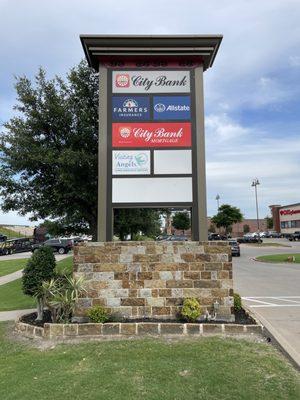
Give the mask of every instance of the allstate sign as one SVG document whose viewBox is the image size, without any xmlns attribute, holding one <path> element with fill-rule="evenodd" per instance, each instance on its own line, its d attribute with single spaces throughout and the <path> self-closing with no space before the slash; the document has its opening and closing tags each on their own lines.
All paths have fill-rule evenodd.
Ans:
<svg viewBox="0 0 300 400">
<path fill-rule="evenodd" d="M 120 96 L 122 97 L 112 96 L 112 119 L 116 121 L 123 120 L 145 120 L 149 119 L 150 115 L 149 104 L 149 97 L 141 96 Z"/>
<path fill-rule="evenodd" d="M 188 120 L 191 118 L 190 105 L 190 96 L 154 96 L 153 105 L 153 115 L 155 120 Z"/>
</svg>

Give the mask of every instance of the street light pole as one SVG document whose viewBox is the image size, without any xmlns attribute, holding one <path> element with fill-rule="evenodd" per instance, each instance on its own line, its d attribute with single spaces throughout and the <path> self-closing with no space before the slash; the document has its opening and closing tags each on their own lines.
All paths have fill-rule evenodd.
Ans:
<svg viewBox="0 0 300 400">
<path fill-rule="evenodd" d="M 258 203 L 257 192 L 257 185 L 261 184 L 260 183 L 258 179 L 259 178 L 255 178 L 253 181 L 251 186 L 255 188 L 255 192 L 256 206 L 257 223 L 257 228 L 259 234 L 260 229 L 259 222 Z"/>
<path fill-rule="evenodd" d="M 219 204 L 220 196 L 221 195 L 217 194 L 215 200 L 216 198 L 217 204 L 218 212 L 219 210 Z"/>
</svg>

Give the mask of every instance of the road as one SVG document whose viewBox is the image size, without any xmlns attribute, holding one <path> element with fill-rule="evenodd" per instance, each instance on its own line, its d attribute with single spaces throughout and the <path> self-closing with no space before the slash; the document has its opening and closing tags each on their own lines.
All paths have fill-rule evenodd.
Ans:
<svg viewBox="0 0 300 400">
<path fill-rule="evenodd" d="M 32 252 L 20 252 L 22 253 L 17 253 L 9 255 L 4 256 L 0 256 L 0 261 L 16 259 L 20 259 L 29 258 L 32 256 Z M 73 252 L 69 252 L 68 254 L 60 255 L 55 253 L 55 257 L 57 261 L 59 261 L 71 255 L 73 255 Z"/>
<path fill-rule="evenodd" d="M 241 258 L 233 258 L 233 267 L 234 289 L 237 292 L 243 297 L 243 301 L 249 308 L 267 328 L 271 328 L 277 334 L 276 338 L 295 360 L 300 365 L 300 264 L 273 264 L 254 261 L 253 258 L 259 255 L 289 253 L 300 253 L 300 242 L 288 242 L 283 239 L 265 239 L 263 243 L 274 242 L 293 246 L 289 248 L 279 247 L 266 247 L 259 248 L 246 245 L 241 245 Z"/>
</svg>

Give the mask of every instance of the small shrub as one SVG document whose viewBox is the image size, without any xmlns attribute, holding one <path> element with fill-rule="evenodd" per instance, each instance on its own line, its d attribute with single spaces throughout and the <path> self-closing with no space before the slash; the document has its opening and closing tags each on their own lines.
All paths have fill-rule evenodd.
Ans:
<svg viewBox="0 0 300 400">
<path fill-rule="evenodd" d="M 193 298 L 188 298 L 184 300 L 182 309 L 181 314 L 185 320 L 192 322 L 196 321 L 199 316 L 200 316 L 202 311 L 199 303 L 197 299 Z"/>
<path fill-rule="evenodd" d="M 91 308 L 90 308 L 87 314 L 89 318 L 92 322 L 99 323 L 104 323 L 108 321 L 109 319 L 109 315 L 108 313 L 103 307 L 99 306 L 95 306 Z"/>
<path fill-rule="evenodd" d="M 36 298 L 37 302 L 37 320 L 42 320 L 43 316 L 44 301 L 43 300 L 42 286 L 44 281 L 50 281 L 55 275 L 55 271 L 56 263 L 53 251 L 50 247 L 44 246 L 34 252 L 30 259 L 29 259 L 25 268 L 24 268 L 22 280 L 22 287 L 24 294 L 31 296 Z"/>
<path fill-rule="evenodd" d="M 242 302 L 241 297 L 238 293 L 234 293 L 234 310 L 236 311 L 240 311 L 242 308 Z"/>
</svg>

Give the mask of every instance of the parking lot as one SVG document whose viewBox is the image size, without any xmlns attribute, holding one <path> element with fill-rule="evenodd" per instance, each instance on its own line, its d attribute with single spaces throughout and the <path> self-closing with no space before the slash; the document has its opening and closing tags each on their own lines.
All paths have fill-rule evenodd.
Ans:
<svg viewBox="0 0 300 400">
<path fill-rule="evenodd" d="M 267 328 L 271 328 L 276 334 L 281 343 L 294 357 L 300 365 L 300 264 L 277 264 L 253 261 L 255 257 L 261 255 L 291 253 L 300 253 L 300 242 L 290 242 L 284 239 L 264 239 L 264 243 L 272 242 L 292 246 L 290 247 L 259 247 L 248 245 L 241 245 L 241 258 L 233 258 L 233 269 L 234 285 L 235 291 L 242 296 L 244 304 L 256 315 Z"/>
</svg>

